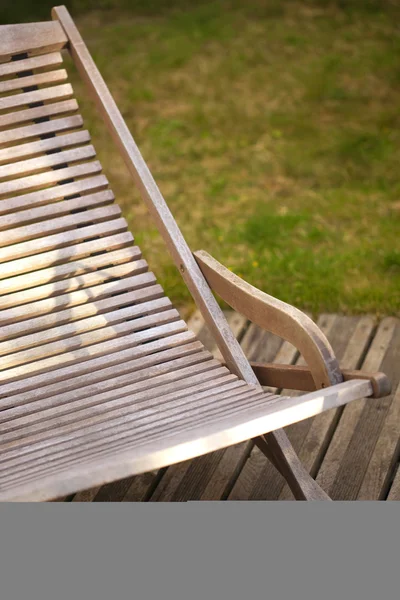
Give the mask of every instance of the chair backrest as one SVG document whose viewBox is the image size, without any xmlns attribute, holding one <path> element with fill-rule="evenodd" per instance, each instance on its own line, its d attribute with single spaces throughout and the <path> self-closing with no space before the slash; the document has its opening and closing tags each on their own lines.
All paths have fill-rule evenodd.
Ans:
<svg viewBox="0 0 400 600">
<path fill-rule="evenodd" d="M 68 276 L 68 261 L 101 255 L 97 262 L 107 262 L 105 251 L 127 252 L 133 241 L 117 205 L 111 204 L 113 197 L 95 154 L 88 132 L 81 129 L 83 120 L 77 113 L 78 107 L 64 69 L 59 68 L 62 62 L 60 50 L 68 48 L 100 111 L 192 295 L 203 315 L 231 371 L 250 383 L 258 384 L 250 366 L 234 336 L 133 139 L 108 89 L 65 7 L 58 7 L 52 10 L 54 21 L 30 24 L 0 26 L 0 245 L 1 279 L 8 282 L 1 293 L 6 293 L 43 284 L 46 268 L 58 263 L 64 264 L 63 275 L 59 269 L 59 278 Z"/>
</svg>

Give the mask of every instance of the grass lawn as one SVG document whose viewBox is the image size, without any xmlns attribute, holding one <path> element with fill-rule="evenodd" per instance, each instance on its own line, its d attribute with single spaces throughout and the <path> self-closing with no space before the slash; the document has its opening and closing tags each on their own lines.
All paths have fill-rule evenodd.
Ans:
<svg viewBox="0 0 400 600">
<path fill-rule="evenodd" d="M 121 2 L 115 10 L 83 11 L 76 20 L 134 136 L 192 249 L 205 249 L 243 278 L 278 298 L 314 312 L 333 311 L 352 313 L 398 314 L 400 305 L 400 43 L 399 30 L 400 4 L 396 1 L 347 0 L 342 2 L 266 0 L 195 2 Z M 144 255 L 177 305 L 191 309 L 191 300 L 119 158 L 87 99 L 80 103 L 108 177 Z M 74 78 L 78 98 L 83 98 L 83 86 Z"/>
</svg>

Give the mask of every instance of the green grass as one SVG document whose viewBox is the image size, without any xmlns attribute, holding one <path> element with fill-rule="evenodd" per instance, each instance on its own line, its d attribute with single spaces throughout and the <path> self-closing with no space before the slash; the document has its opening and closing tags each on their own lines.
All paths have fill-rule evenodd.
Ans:
<svg viewBox="0 0 400 600">
<path fill-rule="evenodd" d="M 147 2 L 110 1 L 101 3 L 103 10 L 89 10 L 95 5 L 88 0 L 72 6 L 80 28 L 191 248 L 204 248 L 238 274 L 270 294 L 310 311 L 339 311 L 351 313 L 399 314 L 400 301 L 400 104 L 399 29 L 400 5 L 398 1 L 348 0 L 343 2 L 250 0 Z M 77 78 L 73 80 L 102 162 L 137 240 L 172 299 L 180 306 L 191 307 L 189 296 L 129 178 L 121 160 L 116 157 L 104 127 L 99 122 Z M 36 11 L 43 10 L 49 3 L 40 3 Z"/>
</svg>

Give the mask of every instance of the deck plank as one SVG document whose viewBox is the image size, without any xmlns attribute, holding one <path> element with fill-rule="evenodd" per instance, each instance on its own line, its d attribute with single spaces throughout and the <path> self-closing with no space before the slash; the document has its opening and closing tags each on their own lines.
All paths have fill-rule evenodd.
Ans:
<svg viewBox="0 0 400 600">
<path fill-rule="evenodd" d="M 371 340 L 375 323 L 373 317 L 367 316 L 361 318 L 341 316 L 336 319 L 335 326 L 336 331 L 332 338 L 341 367 L 348 369 L 358 369 L 361 365 L 363 355 Z M 310 426 L 299 450 L 299 456 L 303 464 L 310 474 L 315 478 L 343 411 L 342 406 L 336 410 L 328 411 L 322 413 L 310 421 Z M 286 484 L 279 497 L 279 500 L 294 499 Z"/>
<path fill-rule="evenodd" d="M 386 459 L 387 453 L 385 437 L 381 437 L 385 422 L 388 418 L 395 394 L 392 395 L 378 400 L 364 399 L 353 402 L 344 409 L 342 416 L 317 478 L 323 486 L 324 481 L 327 493 L 335 500 L 356 500 L 360 493 L 364 499 L 380 500 L 385 482 L 390 475 L 389 470 L 391 466 Z M 392 381 L 393 390 L 396 391 L 399 381 L 398 365 L 400 348 L 400 321 L 389 316 L 380 323 L 363 365 L 364 370 L 372 371 L 383 370 Z M 375 465 L 384 470 L 379 474 L 373 473 L 374 467 L 371 462 L 375 456 Z M 378 446 L 378 439 L 383 440 Z M 381 458 L 384 462 L 379 466 Z"/>
<path fill-rule="evenodd" d="M 283 478 L 257 447 L 254 448 L 239 477 L 228 499 L 237 501 L 242 500 L 274 500 L 278 499 L 285 483 Z M 290 428 L 285 429 L 290 440 L 297 453 L 299 451 L 302 441 L 306 435 L 311 424 L 310 420 L 306 420 L 301 422 Z M 321 316 L 317 323 L 328 337 L 333 330 L 337 331 L 334 327 L 336 320 L 336 316 Z M 294 351 L 292 359 L 294 363 L 299 365 L 304 364 L 304 360 Z M 281 393 L 292 396 L 299 395 L 291 390 L 285 390 Z M 259 360 L 256 354 L 254 360 Z M 277 361 L 282 362 L 278 356 Z"/>
</svg>

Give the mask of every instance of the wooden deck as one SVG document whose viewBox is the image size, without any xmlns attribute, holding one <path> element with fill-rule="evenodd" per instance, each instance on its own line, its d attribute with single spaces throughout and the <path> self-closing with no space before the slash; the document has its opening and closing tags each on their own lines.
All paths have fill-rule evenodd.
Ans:
<svg viewBox="0 0 400 600">
<path fill-rule="evenodd" d="M 391 378 L 393 389 L 392 396 L 378 400 L 362 400 L 289 427 L 287 433 L 304 464 L 328 494 L 335 500 L 400 500 L 399 436 L 400 430 L 400 319 L 389 317 L 378 322 L 370 316 L 356 317 L 329 314 L 318 317 L 317 322 L 329 339 L 343 367 L 349 369 L 362 368 L 369 371 L 382 370 Z M 145 501 L 168 501 L 179 502 L 204 500 L 208 501 L 227 500 L 289 500 L 293 498 L 282 478 L 251 441 L 192 460 L 77 494 L 64 499 L 68 501 L 122 502 Z M 291 345 L 257 328 L 240 315 L 231 312 L 227 314 L 230 324 L 249 358 L 258 361 L 300 364 L 302 359 Z M 200 316 L 196 313 L 188 323 L 206 346 L 216 354 L 215 345 Z"/>
</svg>

